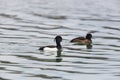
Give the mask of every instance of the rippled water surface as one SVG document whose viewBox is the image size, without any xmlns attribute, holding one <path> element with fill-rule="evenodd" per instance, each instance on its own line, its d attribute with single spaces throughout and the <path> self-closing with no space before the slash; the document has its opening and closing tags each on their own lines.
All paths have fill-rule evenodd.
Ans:
<svg viewBox="0 0 120 80">
<path fill-rule="evenodd" d="M 120 0 L 0 0 L 0 80 L 119 80 L 120 78 L 120 8 Z M 41 46 L 52 44 L 55 45 L 54 38 L 57 35 L 61 35 L 63 38 L 62 44 L 63 48 L 62 52 L 48 53 L 42 52 L 37 49 Z M 85 36 L 87 32 L 91 32 L 93 36 L 93 41 L 92 45 L 88 46 L 84 45 L 75 45 L 68 42 L 73 38 L 80 36 Z"/>
</svg>

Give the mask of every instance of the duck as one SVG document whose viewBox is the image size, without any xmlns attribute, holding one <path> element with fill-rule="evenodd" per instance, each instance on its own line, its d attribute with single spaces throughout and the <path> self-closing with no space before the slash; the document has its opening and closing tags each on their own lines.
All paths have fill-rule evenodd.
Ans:
<svg viewBox="0 0 120 80">
<path fill-rule="evenodd" d="M 61 43 L 62 41 L 62 37 L 58 35 L 54 38 L 54 39 L 56 43 L 56 46 L 52 45 L 44 46 L 40 47 L 39 50 L 46 51 L 57 51 L 62 49 Z"/>
<path fill-rule="evenodd" d="M 92 39 L 90 38 L 92 38 L 92 34 L 91 33 L 87 33 L 86 37 L 78 37 L 71 40 L 70 42 L 74 43 L 78 42 L 76 43 L 85 44 L 88 45 L 86 44 L 91 44 L 92 43 Z"/>
</svg>

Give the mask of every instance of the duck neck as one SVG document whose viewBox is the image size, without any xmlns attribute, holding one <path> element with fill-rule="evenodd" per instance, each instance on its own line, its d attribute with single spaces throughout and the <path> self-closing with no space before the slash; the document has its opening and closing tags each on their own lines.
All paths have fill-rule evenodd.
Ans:
<svg viewBox="0 0 120 80">
<path fill-rule="evenodd" d="M 91 38 L 87 38 L 85 39 L 91 40 Z"/>
<path fill-rule="evenodd" d="M 60 43 L 61 42 L 56 42 L 58 50 L 59 49 L 63 48 L 62 47 Z"/>
</svg>

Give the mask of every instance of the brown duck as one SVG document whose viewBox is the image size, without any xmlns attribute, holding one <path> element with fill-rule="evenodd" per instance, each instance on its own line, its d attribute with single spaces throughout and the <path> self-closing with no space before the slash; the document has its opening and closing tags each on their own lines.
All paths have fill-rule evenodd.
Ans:
<svg viewBox="0 0 120 80">
<path fill-rule="evenodd" d="M 70 42 L 76 42 L 82 44 L 91 44 L 92 42 L 91 37 L 92 39 L 92 34 L 89 33 L 85 36 L 87 37 L 78 37 L 71 40 Z"/>
</svg>

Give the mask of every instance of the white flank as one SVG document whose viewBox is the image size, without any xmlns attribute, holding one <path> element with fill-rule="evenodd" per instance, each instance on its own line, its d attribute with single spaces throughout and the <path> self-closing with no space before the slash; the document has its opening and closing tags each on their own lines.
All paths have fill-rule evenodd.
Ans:
<svg viewBox="0 0 120 80">
<path fill-rule="evenodd" d="M 57 51 L 57 48 L 52 48 L 46 47 L 45 46 L 44 51 Z"/>
</svg>

